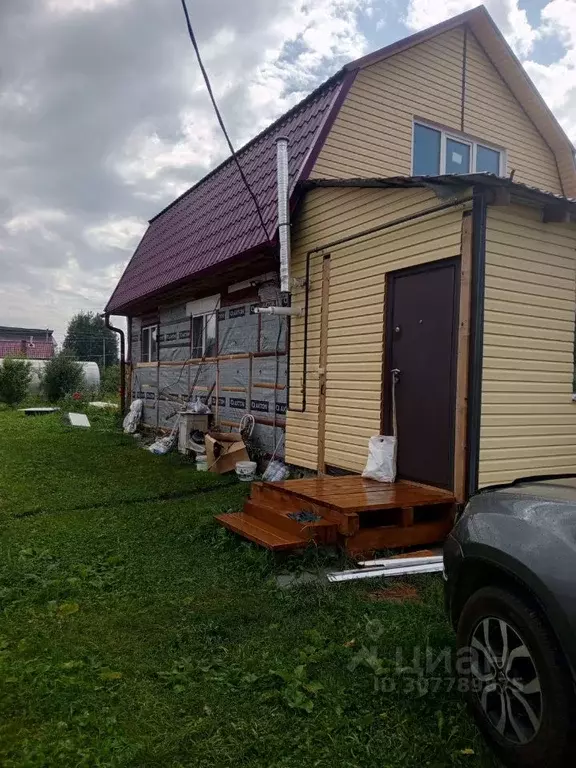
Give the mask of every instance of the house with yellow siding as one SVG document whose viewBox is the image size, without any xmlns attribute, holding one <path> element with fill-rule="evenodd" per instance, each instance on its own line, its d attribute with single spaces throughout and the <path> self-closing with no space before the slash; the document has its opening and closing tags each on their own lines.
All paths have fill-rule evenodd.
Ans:
<svg viewBox="0 0 576 768">
<path fill-rule="evenodd" d="M 369 438 L 397 430 L 399 478 L 447 490 L 461 502 L 480 487 L 530 475 L 576 472 L 576 403 L 573 398 L 576 297 L 576 174 L 573 147 L 484 8 L 479 7 L 349 64 L 237 153 L 254 196 L 245 188 L 232 157 L 154 218 L 108 303 L 106 312 L 128 317 L 128 361 L 131 397 L 144 399 L 144 419 L 151 427 L 170 428 L 184 402 L 199 397 L 209 404 L 221 429 L 237 429 L 244 413 L 254 416 L 253 442 L 266 454 L 281 457 L 290 465 L 321 474 L 361 473 L 366 463 Z M 291 245 L 289 292 L 280 291 L 275 146 L 278 136 L 288 138 Z"/>
</svg>

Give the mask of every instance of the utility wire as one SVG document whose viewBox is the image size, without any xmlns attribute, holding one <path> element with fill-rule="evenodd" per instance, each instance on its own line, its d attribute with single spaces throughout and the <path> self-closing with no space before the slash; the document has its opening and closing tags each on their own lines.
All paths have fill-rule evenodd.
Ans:
<svg viewBox="0 0 576 768">
<path fill-rule="evenodd" d="M 212 104 L 220 126 L 226 140 L 232 156 L 238 168 L 242 180 L 251 196 L 263 230 L 268 241 L 270 242 L 270 237 L 257 199 L 245 175 L 228 133 L 215 98 L 208 75 L 203 63 L 191 22 L 186 2 L 186 0 L 181 0 L 182 5 L 185 16 L 188 32 L 197 57 L 198 63 L 204 79 Z"/>
</svg>

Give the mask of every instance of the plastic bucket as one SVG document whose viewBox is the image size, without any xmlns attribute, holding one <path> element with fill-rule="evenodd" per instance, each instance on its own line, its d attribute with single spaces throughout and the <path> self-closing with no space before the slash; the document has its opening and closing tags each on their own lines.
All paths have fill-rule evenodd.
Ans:
<svg viewBox="0 0 576 768">
<path fill-rule="evenodd" d="M 201 471 L 205 472 L 208 470 L 207 455 L 196 455 L 196 467 L 197 471 Z"/>
<path fill-rule="evenodd" d="M 248 461 L 242 461 L 236 463 L 236 468 L 235 466 L 236 473 L 240 481 L 247 482 L 253 481 L 256 473 L 257 466 L 256 462 Z"/>
</svg>

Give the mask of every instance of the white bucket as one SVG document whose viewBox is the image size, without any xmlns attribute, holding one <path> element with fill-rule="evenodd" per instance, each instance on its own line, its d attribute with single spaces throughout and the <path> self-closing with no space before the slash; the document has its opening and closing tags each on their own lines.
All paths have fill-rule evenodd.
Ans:
<svg viewBox="0 0 576 768">
<path fill-rule="evenodd" d="M 196 457 L 196 470 L 206 472 L 208 469 L 207 456 L 198 454 Z"/>
<path fill-rule="evenodd" d="M 242 461 L 236 463 L 236 473 L 240 481 L 246 482 L 250 482 L 254 479 L 256 472 L 257 466 L 256 462 L 248 461 Z"/>
</svg>

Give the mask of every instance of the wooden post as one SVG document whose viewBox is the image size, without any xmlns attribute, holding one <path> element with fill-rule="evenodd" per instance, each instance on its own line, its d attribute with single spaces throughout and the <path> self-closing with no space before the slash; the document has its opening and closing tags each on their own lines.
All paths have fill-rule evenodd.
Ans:
<svg viewBox="0 0 576 768">
<path fill-rule="evenodd" d="M 468 401 L 469 346 L 470 338 L 471 281 L 472 263 L 472 216 L 464 215 L 462 225 L 461 254 L 460 299 L 457 364 L 457 381 L 454 456 L 454 493 L 458 502 L 462 503 L 466 502 L 467 430 Z"/>
<path fill-rule="evenodd" d="M 326 371 L 328 352 L 329 295 L 330 281 L 330 256 L 326 255 L 323 260 L 322 269 L 321 318 L 319 368 L 319 389 L 318 412 L 318 437 L 317 470 L 320 474 L 325 474 L 325 434 L 326 412 Z"/>
</svg>

